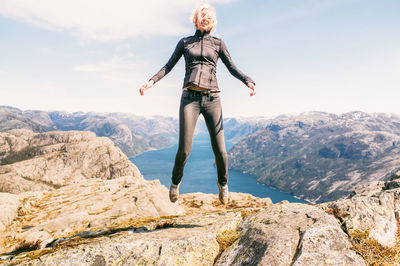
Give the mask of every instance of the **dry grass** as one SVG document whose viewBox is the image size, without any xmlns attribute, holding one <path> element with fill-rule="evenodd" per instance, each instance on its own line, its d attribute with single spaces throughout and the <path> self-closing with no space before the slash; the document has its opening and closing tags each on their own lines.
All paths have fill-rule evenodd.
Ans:
<svg viewBox="0 0 400 266">
<path fill-rule="evenodd" d="M 387 266 L 396 265 L 400 265 L 400 230 L 398 230 L 395 246 L 391 247 L 385 247 L 378 243 L 378 241 L 369 237 L 369 231 L 364 232 L 359 230 L 355 230 L 348 233 L 352 236 L 353 247 L 364 259 L 367 265 L 378 265 Z"/>
<path fill-rule="evenodd" d="M 40 258 L 38 257 L 54 252 L 51 249 L 47 248 L 43 249 L 40 249 L 32 251 L 28 253 L 27 252 L 27 257 L 29 257 L 31 259 L 35 259 Z"/>
<path fill-rule="evenodd" d="M 371 265 L 375 266 L 378 265 L 383 266 L 400 265 L 400 224 L 398 220 L 397 226 L 398 230 L 394 247 L 385 247 L 378 243 L 378 241 L 370 237 L 369 236 L 369 231 L 359 231 L 361 230 L 347 231 L 350 237 L 354 248 L 364 259 L 367 265 Z M 345 226 L 342 219 L 349 215 L 347 212 L 343 211 L 335 206 L 333 206 L 328 209 L 324 211 L 327 213 L 333 215 L 342 223 L 342 226 Z"/>
<path fill-rule="evenodd" d="M 243 219 L 249 217 L 251 215 L 256 213 L 260 211 L 260 209 L 245 209 L 241 211 L 241 216 Z"/>
<path fill-rule="evenodd" d="M 334 216 L 338 219 L 341 219 L 349 215 L 348 213 L 343 211 L 337 207 L 335 206 L 333 207 L 331 207 L 325 211 L 327 213 Z"/>
<path fill-rule="evenodd" d="M 242 233 L 236 230 L 223 230 L 221 234 L 217 235 L 216 239 L 220 247 L 218 255 L 215 257 L 214 262 L 216 262 L 220 257 L 222 253 L 238 239 L 240 238 L 241 234 Z"/>
<path fill-rule="evenodd" d="M 221 253 L 228 247 L 234 243 L 240 237 L 241 233 L 236 230 L 226 230 L 221 233 L 222 234 L 217 235 L 216 239 L 220 247 L 220 253 Z"/>
</svg>

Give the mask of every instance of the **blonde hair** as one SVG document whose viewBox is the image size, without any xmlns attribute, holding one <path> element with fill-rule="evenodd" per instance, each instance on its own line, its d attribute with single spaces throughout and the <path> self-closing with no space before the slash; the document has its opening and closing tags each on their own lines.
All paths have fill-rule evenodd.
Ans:
<svg viewBox="0 0 400 266">
<path fill-rule="evenodd" d="M 211 15 L 213 22 L 214 23 L 210 24 L 211 29 L 209 30 L 211 31 L 216 27 L 217 23 L 216 12 L 214 8 L 207 4 L 201 4 L 201 5 L 194 9 L 193 8 L 192 14 L 190 18 L 194 25 L 197 30 L 197 23 L 202 12 L 205 11 L 210 15 Z"/>
</svg>

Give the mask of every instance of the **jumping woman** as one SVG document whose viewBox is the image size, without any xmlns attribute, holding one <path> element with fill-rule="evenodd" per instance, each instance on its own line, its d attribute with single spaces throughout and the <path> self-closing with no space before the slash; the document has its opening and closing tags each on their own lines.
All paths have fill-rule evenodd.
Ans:
<svg viewBox="0 0 400 266">
<path fill-rule="evenodd" d="M 253 91 L 249 94 L 253 97 L 256 93 L 254 81 L 249 77 L 245 75 L 236 67 L 231 58 L 225 44 L 221 39 L 211 36 L 210 33 L 215 27 L 217 22 L 215 9 L 208 5 L 204 4 L 193 10 L 192 17 L 192 21 L 196 29 L 195 35 L 183 38 L 179 41 L 171 57 L 164 67 L 157 73 L 144 85 L 139 90 L 141 95 L 144 95 L 144 91 L 150 88 L 163 77 L 168 74 L 183 55 L 185 59 L 185 75 L 179 113 L 179 144 L 172 173 L 172 183 L 170 187 L 169 194 L 171 202 L 177 202 L 179 194 L 179 186 L 182 179 L 184 167 L 191 150 L 194 132 L 197 120 L 201 113 L 204 117 L 209 133 L 214 154 L 218 175 L 219 199 L 222 204 L 227 204 L 229 199 L 227 154 L 224 137 L 222 111 L 216 75 L 216 68 L 219 57 L 232 75 L 240 80 Z"/>
</svg>

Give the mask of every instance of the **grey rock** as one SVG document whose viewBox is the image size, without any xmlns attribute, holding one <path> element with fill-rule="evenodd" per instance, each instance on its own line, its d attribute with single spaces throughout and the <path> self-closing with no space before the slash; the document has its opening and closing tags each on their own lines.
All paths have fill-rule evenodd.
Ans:
<svg viewBox="0 0 400 266">
<path fill-rule="evenodd" d="M 219 252 L 220 247 L 216 239 L 217 235 L 221 234 L 224 230 L 236 230 L 241 220 L 240 214 L 232 213 L 215 213 L 191 215 L 172 218 L 168 219 L 173 226 L 155 229 L 144 232 L 137 232 L 133 233 L 124 231 L 108 236 L 101 237 L 75 247 L 62 249 L 57 250 L 53 253 L 41 256 L 40 259 L 31 260 L 20 256 L 20 261 L 21 265 L 63 265 L 67 260 L 69 265 L 115 265 L 212 265 Z"/>
<path fill-rule="evenodd" d="M 7 132 L 0 132 L 0 157 L 2 164 L 0 167 L 0 190 L 12 193 L 20 193 L 25 191 L 42 190 L 53 190 L 66 185 L 79 182 L 86 179 L 95 178 L 110 179 L 128 175 L 142 178 L 139 171 L 119 149 L 115 145 L 112 141 L 107 138 L 101 138 L 97 137 L 91 132 L 65 131 L 58 131 L 41 133 L 37 133 L 27 130 L 12 130 Z"/>
<path fill-rule="evenodd" d="M 10 216 L 7 222 L 6 230 L 0 233 L 0 239 L 8 239 L 0 247 L 0 252 L 11 252 L 23 247 L 43 248 L 54 240 L 60 238 L 89 230 L 94 231 L 126 224 L 135 219 L 146 217 L 155 217 L 185 214 L 185 209 L 180 205 L 173 204 L 169 201 L 167 188 L 161 185 L 158 180 L 154 181 L 147 181 L 130 176 L 110 180 L 92 179 L 77 184 L 69 185 L 53 191 L 30 192 L 19 194 L 19 202 L 13 204 L 19 206 L 18 215 Z"/>
<path fill-rule="evenodd" d="M 322 208 L 327 209 L 335 210 L 347 231 L 354 231 L 369 232 L 369 237 L 377 240 L 382 246 L 390 247 L 395 244 L 398 229 L 396 217 L 396 212 L 399 216 L 400 202 L 400 188 L 390 190 L 386 190 L 384 182 L 376 182 L 375 185 L 364 185 L 357 189 L 358 193 L 354 194 L 350 199 L 343 199 L 332 202 L 325 203 L 320 205 Z"/>
<path fill-rule="evenodd" d="M 0 232 L 6 229 L 6 225 L 7 226 L 12 223 L 12 222 L 17 216 L 19 207 L 21 206 L 20 201 L 18 195 L 16 195 L 8 193 L 1 193 L 0 191 L 0 208 L 1 212 L 0 219 Z"/>
<path fill-rule="evenodd" d="M 334 265 L 366 265 L 361 257 L 352 250 L 352 246 L 347 236 L 342 230 L 339 223 L 333 216 L 329 215 L 316 207 L 302 204 L 286 203 L 282 204 L 276 204 L 267 209 L 247 218 L 240 227 L 243 232 L 243 236 L 226 250 L 217 261 L 215 265 L 321 265 L 325 264 Z"/>
</svg>

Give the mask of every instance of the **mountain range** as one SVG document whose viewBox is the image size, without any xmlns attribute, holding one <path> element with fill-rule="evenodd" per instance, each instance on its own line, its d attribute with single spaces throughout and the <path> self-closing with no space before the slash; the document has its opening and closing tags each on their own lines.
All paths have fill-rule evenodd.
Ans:
<svg viewBox="0 0 400 266">
<path fill-rule="evenodd" d="M 310 112 L 297 115 L 284 115 L 268 120 L 264 127 L 249 135 L 237 143 L 229 152 L 230 167 L 254 175 L 260 183 L 276 188 L 312 202 L 321 202 L 335 200 L 348 194 L 358 185 L 379 180 L 387 180 L 392 173 L 400 169 L 400 117 L 396 115 L 384 114 L 369 114 L 361 112 L 352 112 L 339 115 L 320 112 Z"/>
<path fill-rule="evenodd" d="M 400 116 L 393 114 L 351 112 L 339 115 L 321 112 L 307 112 L 297 115 L 283 115 L 272 118 L 261 117 L 245 118 L 224 118 L 224 129 L 227 142 L 235 144 L 229 152 L 229 165 L 231 169 L 238 170 L 255 176 L 260 184 L 267 185 L 311 202 L 322 202 L 339 199 L 350 193 L 357 185 L 379 180 L 386 180 L 400 168 Z M 165 148 L 177 143 L 178 135 L 178 120 L 171 117 L 156 116 L 147 118 L 125 113 L 95 113 L 27 110 L 23 111 L 14 107 L 0 106 L 0 133 L 13 129 L 28 129 L 38 133 L 55 130 L 68 131 L 68 130 L 91 131 L 100 137 L 104 136 L 109 138 L 130 158 L 149 150 Z M 196 134 L 208 134 L 204 121 L 199 121 L 196 130 Z"/>
<path fill-rule="evenodd" d="M 27 129 L 36 132 L 43 132 L 55 130 L 67 131 L 72 130 L 93 132 L 100 137 L 108 137 L 129 157 L 134 157 L 146 151 L 160 149 L 169 147 L 178 142 L 179 123 L 176 118 L 160 116 L 144 117 L 126 113 L 111 113 L 75 112 L 71 113 L 59 111 L 21 110 L 17 108 L 8 106 L 0 106 L 0 132 L 5 132 L 12 129 Z M 227 141 L 234 143 L 261 127 L 262 123 L 265 119 L 261 118 L 244 119 L 228 118 L 224 120 L 225 133 Z M 202 118 L 198 121 L 195 134 L 208 134 L 206 126 Z"/>
<path fill-rule="evenodd" d="M 178 123 L 176 119 L 167 117 L 156 116 L 148 118 L 124 113 L 92 113 L 76 112 L 70 113 L 59 111 L 48 111 L 29 110 L 23 111 L 17 108 L 6 106 L 0 106 L 0 132 L 4 132 L 13 129 L 27 129 L 36 132 L 42 132 L 54 130 L 69 131 L 67 130 L 88 131 L 94 132 L 98 137 L 108 137 L 129 157 L 133 157 L 146 151 L 151 150 L 164 148 L 172 145 L 177 142 Z"/>
</svg>

